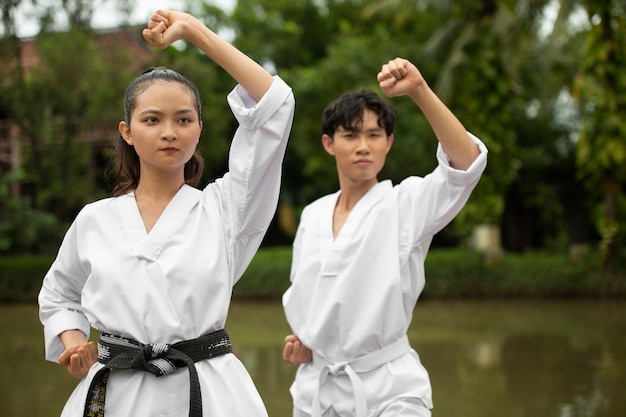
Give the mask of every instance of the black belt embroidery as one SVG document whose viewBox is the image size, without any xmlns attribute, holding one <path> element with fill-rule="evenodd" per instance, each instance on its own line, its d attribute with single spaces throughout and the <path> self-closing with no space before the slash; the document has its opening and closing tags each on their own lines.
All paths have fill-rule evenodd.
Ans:
<svg viewBox="0 0 626 417">
<path fill-rule="evenodd" d="M 105 333 L 101 334 L 98 343 L 98 361 L 106 365 L 98 371 L 91 382 L 84 408 L 84 417 L 104 417 L 104 408 L 107 382 L 111 369 L 127 369 L 139 370 L 151 373 L 158 377 L 169 374 L 180 368 L 187 367 L 189 372 L 190 388 L 190 394 L 189 417 L 202 417 L 202 403 L 200 385 L 195 365 L 197 361 L 209 359 L 232 352 L 232 346 L 228 333 L 222 329 L 194 339 L 175 343 L 170 345 L 162 343 L 143 344 L 134 340 Z"/>
</svg>

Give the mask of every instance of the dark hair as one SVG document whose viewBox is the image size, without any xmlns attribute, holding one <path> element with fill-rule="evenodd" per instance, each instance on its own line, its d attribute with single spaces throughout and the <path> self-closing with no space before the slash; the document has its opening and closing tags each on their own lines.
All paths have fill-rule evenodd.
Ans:
<svg viewBox="0 0 626 417">
<path fill-rule="evenodd" d="M 194 99 L 199 120 L 201 116 L 201 101 L 198 89 L 193 82 L 175 71 L 160 66 L 146 71 L 134 79 L 126 89 L 124 96 L 124 119 L 127 125 L 130 126 L 131 116 L 137 104 L 138 97 L 151 85 L 155 82 L 160 81 L 180 83 L 191 95 Z M 140 162 L 134 147 L 129 145 L 122 137 L 119 132 L 113 142 L 114 153 L 112 161 L 114 168 L 115 184 L 112 192 L 112 196 L 119 196 L 135 190 L 138 184 L 140 176 Z M 195 187 L 201 179 L 204 164 L 203 159 L 197 148 L 190 160 L 185 164 L 184 173 L 185 183 Z"/>
<path fill-rule="evenodd" d="M 378 125 L 384 128 L 387 135 L 392 134 L 396 115 L 396 111 L 392 105 L 382 99 L 375 92 L 362 88 L 356 91 L 345 92 L 338 98 L 328 104 L 323 113 L 322 120 L 322 132 L 332 137 L 339 126 L 348 131 L 355 131 L 360 129 L 363 121 L 363 114 L 365 109 L 371 110 L 378 115 Z"/>
</svg>

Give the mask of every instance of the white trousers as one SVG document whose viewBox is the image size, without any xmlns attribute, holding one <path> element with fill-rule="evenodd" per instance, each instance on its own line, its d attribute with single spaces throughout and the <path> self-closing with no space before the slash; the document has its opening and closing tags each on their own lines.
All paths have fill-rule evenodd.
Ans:
<svg viewBox="0 0 626 417">
<path fill-rule="evenodd" d="M 413 398 L 399 398 L 375 409 L 367 417 L 431 417 L 431 410 L 426 407 L 419 399 Z M 322 415 L 322 417 L 349 417 L 347 416 L 343 416 L 337 413 L 331 405 Z M 311 417 L 311 415 L 294 406 L 293 411 L 293 417 Z"/>
</svg>

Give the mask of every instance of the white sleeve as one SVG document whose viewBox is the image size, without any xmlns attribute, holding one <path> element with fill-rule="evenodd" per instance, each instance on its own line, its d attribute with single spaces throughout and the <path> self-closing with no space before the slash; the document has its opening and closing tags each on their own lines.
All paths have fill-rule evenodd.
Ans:
<svg viewBox="0 0 626 417">
<path fill-rule="evenodd" d="M 58 335 L 66 330 L 77 329 L 83 332 L 88 339 L 90 331 L 90 325 L 83 311 L 81 304 L 81 294 L 86 277 L 78 268 L 72 268 L 71 265 L 78 265 L 77 246 L 76 236 L 78 227 L 73 222 L 64 238 L 56 258 L 44 278 L 42 287 L 38 296 L 40 320 L 44 326 L 45 350 L 45 358 L 50 361 L 58 362 L 58 357 L 65 349 Z"/>
<path fill-rule="evenodd" d="M 445 170 L 449 181 L 455 184 L 464 185 L 475 183 L 477 183 L 486 167 L 488 150 L 483 142 L 478 138 L 469 132 L 467 132 L 470 138 L 474 141 L 480 152 L 479 154 L 472 164 L 465 170 L 459 170 L 450 166 L 449 158 L 439 143 L 437 150 L 437 159 L 440 167 Z"/>
<path fill-rule="evenodd" d="M 459 170 L 451 167 L 447 156 L 439 144 L 437 151 L 438 165 L 434 171 L 424 177 L 410 177 L 406 179 L 399 185 L 401 189 L 400 196 L 401 213 L 406 217 L 403 228 L 410 237 L 410 245 L 415 246 L 425 239 L 429 239 L 451 222 L 464 206 L 478 182 L 486 167 L 487 159 L 487 148 L 478 138 L 467 132 L 480 150 L 480 154 L 467 170 Z"/>
<path fill-rule="evenodd" d="M 295 101 L 291 88 L 276 75 L 270 88 L 257 104 L 242 86 L 237 86 L 228 96 L 229 103 L 234 114 L 240 125 L 236 132 L 231 145 L 229 156 L 229 172 L 221 179 L 216 182 L 227 196 L 228 207 L 226 213 L 230 238 L 234 242 L 233 255 L 236 263 L 235 282 L 242 275 L 259 246 L 276 211 L 281 181 L 282 165 L 294 115 Z"/>
</svg>

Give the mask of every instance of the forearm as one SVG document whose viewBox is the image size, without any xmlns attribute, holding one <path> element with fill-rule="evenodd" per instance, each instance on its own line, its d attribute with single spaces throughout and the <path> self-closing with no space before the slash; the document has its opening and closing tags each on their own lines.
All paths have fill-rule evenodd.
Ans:
<svg viewBox="0 0 626 417">
<path fill-rule="evenodd" d="M 84 344 L 87 342 L 85 334 L 82 331 L 75 329 L 62 332 L 59 336 L 64 347 L 67 349 L 74 346 L 79 346 Z"/>
<path fill-rule="evenodd" d="M 466 129 L 458 119 L 430 88 L 425 82 L 410 93 L 411 99 L 416 103 L 429 122 L 435 134 L 449 158 L 451 166 L 457 169 L 466 170 L 472 164 L 479 154 L 479 151 L 476 145 L 469 136 Z"/>
<path fill-rule="evenodd" d="M 188 21 L 189 27 L 189 41 L 191 42 L 219 65 L 226 71 L 254 97 L 256 101 L 259 101 L 272 84 L 273 80 L 272 76 L 259 64 L 208 28 L 197 19 L 191 19 Z"/>
</svg>

